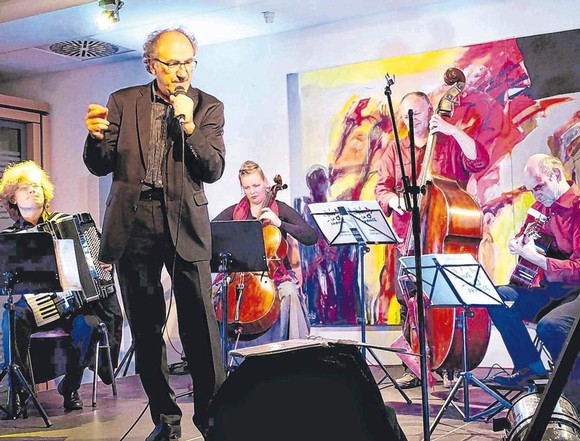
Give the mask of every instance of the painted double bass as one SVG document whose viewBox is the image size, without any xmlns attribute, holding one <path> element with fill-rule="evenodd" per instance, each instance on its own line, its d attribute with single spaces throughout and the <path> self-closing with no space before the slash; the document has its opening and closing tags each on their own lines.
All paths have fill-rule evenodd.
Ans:
<svg viewBox="0 0 580 441">
<path fill-rule="evenodd" d="M 432 160 L 437 134 L 429 134 L 423 164 L 417 185 L 425 188 L 425 195 L 420 195 L 421 231 L 421 250 L 423 254 L 472 254 L 477 260 L 477 251 L 482 237 L 483 217 L 481 209 L 477 201 L 453 180 L 432 173 Z M 430 307 L 428 300 L 424 295 L 426 341 L 431 369 L 463 369 L 462 328 L 457 326 L 458 315 L 463 313 L 463 308 Z M 468 351 L 467 358 L 469 371 L 478 366 L 485 355 L 489 343 L 491 320 L 485 308 L 471 308 L 473 315 L 467 319 L 468 339 Z M 440 101 L 436 112 L 443 116 L 452 116 L 454 99 L 462 92 L 465 85 L 465 77 L 461 69 L 449 68 L 444 75 L 445 83 L 451 86 Z M 417 316 L 416 297 L 408 300 L 408 318 L 411 326 L 410 341 L 413 351 L 419 352 L 419 337 L 417 331 Z M 410 226 L 406 238 L 404 252 L 407 256 L 413 253 L 413 243 L 412 226 Z"/>
<path fill-rule="evenodd" d="M 268 273 L 248 272 L 239 272 L 230 274 L 230 279 L 228 287 L 228 325 L 236 324 L 240 333 L 244 335 L 260 334 L 268 330 L 276 321 L 280 312 L 280 299 L 273 278 L 280 265 L 282 265 L 288 251 L 288 245 L 280 230 L 272 225 L 265 225 L 262 230 L 268 269 Z M 275 184 L 270 188 L 261 208 L 269 207 L 271 203 L 276 197 L 278 191 L 286 189 L 287 185 L 282 183 L 281 175 L 275 175 L 274 180 Z M 221 301 L 217 304 L 216 311 L 217 320 L 221 320 L 222 311 Z"/>
</svg>

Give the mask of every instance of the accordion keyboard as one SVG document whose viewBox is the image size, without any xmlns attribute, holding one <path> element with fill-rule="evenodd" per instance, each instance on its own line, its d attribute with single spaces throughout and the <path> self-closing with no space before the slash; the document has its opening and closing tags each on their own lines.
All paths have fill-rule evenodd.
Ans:
<svg viewBox="0 0 580 441">
<path fill-rule="evenodd" d="M 36 324 L 40 327 L 55 321 L 62 317 L 66 317 L 79 307 L 78 300 L 72 291 L 66 291 L 64 292 L 57 292 L 33 294 L 25 294 L 24 296 L 27 303 L 31 308 Z"/>
</svg>

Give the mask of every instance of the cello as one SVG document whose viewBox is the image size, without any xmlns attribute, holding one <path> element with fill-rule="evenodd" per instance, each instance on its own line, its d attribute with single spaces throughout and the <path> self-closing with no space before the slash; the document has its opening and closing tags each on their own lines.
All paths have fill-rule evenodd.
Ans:
<svg viewBox="0 0 580 441">
<path fill-rule="evenodd" d="M 228 308 L 227 322 L 239 333 L 245 335 L 258 335 L 268 330 L 276 321 L 280 312 L 280 298 L 273 280 L 279 268 L 283 263 L 288 251 L 288 243 L 278 228 L 270 224 L 263 227 L 262 232 L 268 268 L 268 273 L 250 272 L 243 272 L 231 273 L 227 292 L 228 298 L 227 302 Z M 261 208 L 269 207 L 271 203 L 276 197 L 278 191 L 288 188 L 287 184 L 283 184 L 280 175 L 275 175 L 274 180 L 275 184 L 269 190 Z M 221 322 L 222 312 L 221 300 L 216 306 L 216 317 Z"/>
<path fill-rule="evenodd" d="M 439 254 L 446 253 L 461 254 L 470 253 L 477 259 L 477 253 L 483 230 L 483 214 L 477 201 L 458 184 L 456 180 L 437 175 L 432 172 L 433 151 L 437 140 L 437 134 L 430 133 L 427 143 L 421 171 L 417 184 L 421 188 L 425 188 L 425 195 L 419 195 L 421 219 L 421 245 L 423 254 Z M 463 370 L 463 329 L 456 326 L 459 314 L 463 313 L 461 308 L 452 308 L 430 307 L 428 299 L 423 293 L 425 311 L 426 343 L 429 362 L 432 370 L 456 369 Z M 471 314 L 467 319 L 468 339 L 467 370 L 472 370 L 480 364 L 487 350 L 491 329 L 491 320 L 485 308 L 470 308 Z M 465 77 L 461 69 L 451 68 L 445 72 L 444 79 L 445 83 L 451 86 L 440 100 L 436 113 L 442 116 L 451 116 L 455 99 L 465 88 Z M 418 354 L 419 342 L 416 297 L 409 298 L 407 285 L 403 282 L 404 289 L 407 298 L 411 348 Z M 413 251 L 412 227 L 410 224 L 404 244 L 404 255 L 410 255 Z M 399 276 L 399 280 L 406 278 Z"/>
<path fill-rule="evenodd" d="M 278 228 L 270 224 L 263 227 L 263 233 L 266 255 L 270 277 L 273 278 L 285 259 L 288 251 L 288 243 Z M 262 205 L 262 208 L 269 207 L 272 201 L 276 198 L 277 192 L 288 188 L 287 184 L 283 184 L 280 174 L 274 177 L 274 184 L 268 192 L 266 197 Z"/>
</svg>

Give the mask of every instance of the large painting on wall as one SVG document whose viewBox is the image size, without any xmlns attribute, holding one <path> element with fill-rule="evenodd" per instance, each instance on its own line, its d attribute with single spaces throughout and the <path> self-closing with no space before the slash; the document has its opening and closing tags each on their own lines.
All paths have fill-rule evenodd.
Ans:
<svg viewBox="0 0 580 441">
<path fill-rule="evenodd" d="M 489 165 L 483 170 L 469 176 L 465 191 L 473 195 L 480 207 L 483 219 L 483 231 L 477 254 L 478 260 L 496 284 L 506 284 L 516 261 L 507 249 L 507 243 L 518 229 L 533 198 L 522 185 L 522 169 L 528 157 L 536 153 L 547 153 L 558 157 L 564 162 L 570 179 L 578 179 L 580 171 L 580 71 L 578 67 L 580 30 L 510 39 L 294 74 L 288 76 L 291 135 L 291 177 L 295 207 L 311 222 L 307 206 L 313 202 L 348 200 L 372 200 L 377 179 L 377 170 L 386 145 L 393 140 L 393 130 L 386 93 L 385 73 L 395 78 L 395 82 L 387 91 L 392 99 L 399 138 L 408 135 L 397 108 L 402 96 L 413 91 L 424 91 L 435 108 L 449 88 L 442 77 L 450 67 L 459 69 L 465 76 L 465 87 L 454 101 L 452 114 L 448 120 L 485 146 L 490 158 Z M 395 280 L 393 245 L 374 245 L 362 258 L 354 246 L 330 247 L 321 237 L 316 247 L 296 248 L 304 290 L 308 297 L 310 320 L 315 325 L 357 324 L 361 282 L 359 259 L 364 258 L 364 283 L 367 324 L 399 324 L 400 308 L 394 292 Z"/>
</svg>

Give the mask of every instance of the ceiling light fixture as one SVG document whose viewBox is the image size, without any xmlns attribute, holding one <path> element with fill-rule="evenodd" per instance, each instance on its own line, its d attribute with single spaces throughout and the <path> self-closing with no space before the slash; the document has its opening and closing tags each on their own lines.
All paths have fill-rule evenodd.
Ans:
<svg viewBox="0 0 580 441">
<path fill-rule="evenodd" d="M 113 24 L 119 22 L 120 19 L 119 14 L 120 9 L 124 6 L 124 2 L 120 0 L 99 0 L 98 6 L 104 9 L 98 19 L 98 23 L 100 28 L 104 30 L 110 29 Z"/>
</svg>

